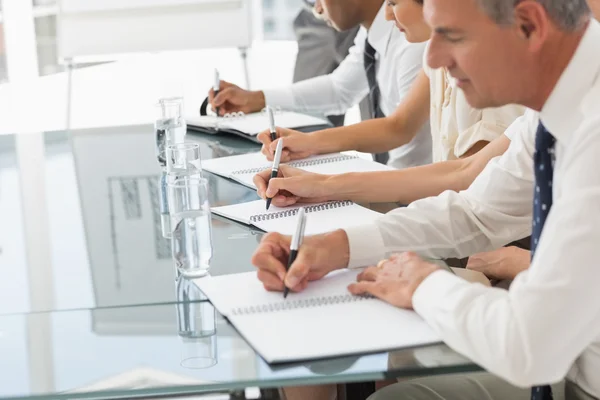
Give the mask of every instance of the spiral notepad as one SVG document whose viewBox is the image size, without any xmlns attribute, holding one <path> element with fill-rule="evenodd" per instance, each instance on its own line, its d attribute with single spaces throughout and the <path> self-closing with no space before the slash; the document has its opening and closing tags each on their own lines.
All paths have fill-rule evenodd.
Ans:
<svg viewBox="0 0 600 400">
<path fill-rule="evenodd" d="M 286 164 L 306 171 L 329 175 L 352 172 L 361 172 L 388 171 L 393 169 L 384 165 L 353 155 L 336 153 L 313 156 L 305 159 L 288 162 Z M 272 168 L 272 163 L 260 152 L 252 153 L 207 160 L 202 162 L 203 169 L 210 172 L 236 181 L 248 187 L 255 188 L 253 181 L 254 176 L 263 170 Z"/>
<path fill-rule="evenodd" d="M 284 208 L 279 208 L 272 205 L 268 211 L 265 210 L 265 200 L 256 201 L 212 208 L 213 213 L 248 225 L 252 225 L 266 232 L 277 232 L 290 235 L 294 232 L 296 224 L 295 216 L 302 205 L 307 213 L 307 219 L 305 235 L 317 234 L 351 227 L 371 223 L 382 214 L 376 212 L 349 201 L 337 201 L 314 204 L 310 205 L 302 204 Z"/>
<path fill-rule="evenodd" d="M 221 132 L 234 134 L 255 141 L 256 136 L 262 131 L 268 129 L 269 125 L 268 117 L 265 112 L 258 112 L 249 114 L 237 113 L 226 117 L 206 116 L 195 116 L 186 118 L 187 125 L 190 129 L 205 133 L 216 133 Z M 276 120 L 276 125 L 280 127 L 294 129 L 303 129 L 310 128 L 310 130 L 323 129 L 330 126 L 328 121 L 308 115 L 287 111 L 278 111 L 275 116 Z"/>
<path fill-rule="evenodd" d="M 221 314 L 227 317 L 249 344 L 269 363 L 288 362 L 385 351 L 439 342 L 439 336 L 413 311 L 398 309 L 372 297 L 351 295 L 346 287 L 356 280 L 357 270 L 347 270 L 332 273 L 320 280 L 311 282 L 303 293 L 292 293 L 284 300 L 281 292 L 267 292 L 257 278 L 255 272 L 197 279 L 195 282 Z"/>
</svg>

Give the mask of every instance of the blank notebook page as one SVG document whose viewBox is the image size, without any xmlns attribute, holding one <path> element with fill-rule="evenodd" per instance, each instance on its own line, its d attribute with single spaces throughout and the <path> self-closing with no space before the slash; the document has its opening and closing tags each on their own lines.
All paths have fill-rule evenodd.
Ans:
<svg viewBox="0 0 600 400">
<path fill-rule="evenodd" d="M 376 352 L 440 342 L 439 336 L 413 311 L 403 310 L 373 298 L 352 296 L 347 290 L 347 286 L 356 280 L 357 270 L 335 271 L 319 281 L 311 282 L 303 293 L 290 293 L 287 299 L 283 299 L 281 292 L 267 292 L 256 277 L 256 272 L 198 279 L 194 281 L 220 312 L 228 318 L 244 337 L 267 362 L 274 363 L 316 359 L 356 354 Z"/>
<path fill-rule="evenodd" d="M 297 220 L 296 216 L 298 208 L 304 207 L 306 211 L 306 222 L 305 235 L 312 235 L 366 224 L 374 222 L 382 214 L 348 201 L 338 201 L 315 204 L 298 204 L 284 208 L 279 208 L 272 205 L 266 212 L 266 203 L 263 199 L 251 202 L 242 203 L 229 206 L 217 207 L 211 209 L 213 213 L 247 224 L 252 225 L 267 232 L 277 232 L 287 235 L 292 235 L 295 231 Z"/>
<path fill-rule="evenodd" d="M 363 159 L 356 156 L 336 153 L 313 156 L 307 158 L 286 163 L 287 165 L 311 172 L 329 175 L 354 172 L 390 171 L 394 169 L 385 165 L 369 160 Z M 207 160 L 202 163 L 202 168 L 208 171 L 237 181 L 251 188 L 255 188 L 253 181 L 254 176 L 263 170 L 272 168 L 272 162 L 268 161 L 261 152 L 247 154 Z"/>
</svg>

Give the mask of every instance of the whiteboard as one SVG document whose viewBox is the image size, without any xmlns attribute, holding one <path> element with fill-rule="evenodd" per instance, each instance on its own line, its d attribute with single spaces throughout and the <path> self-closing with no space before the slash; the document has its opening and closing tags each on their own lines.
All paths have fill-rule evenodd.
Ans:
<svg viewBox="0 0 600 400">
<path fill-rule="evenodd" d="M 110 59 L 114 55 L 218 47 L 250 47 L 252 40 L 252 27 L 251 0 L 59 0 L 59 8 L 57 34 L 59 57 L 65 59 L 105 56 Z"/>
</svg>

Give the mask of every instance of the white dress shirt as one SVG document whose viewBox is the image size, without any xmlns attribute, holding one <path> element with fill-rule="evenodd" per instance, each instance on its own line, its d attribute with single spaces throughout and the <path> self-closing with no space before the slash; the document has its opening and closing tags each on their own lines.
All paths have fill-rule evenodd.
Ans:
<svg viewBox="0 0 600 400">
<path fill-rule="evenodd" d="M 263 90 L 267 105 L 313 114 L 332 115 L 344 114 L 349 108 L 359 103 L 370 91 L 364 67 L 364 45 L 367 38 L 376 51 L 377 80 L 380 88 L 380 108 L 384 115 L 390 115 L 404 99 L 421 69 L 426 42 L 412 44 L 407 41 L 404 34 L 398 30 L 392 22 L 385 20 L 385 4 L 384 2 L 368 32 L 363 27 L 358 33 L 353 47 L 349 50 L 349 54 L 333 73 L 328 75 L 312 78 L 281 89 Z M 403 168 L 427 164 L 431 162 L 431 140 L 428 122 L 422 128 L 412 141 L 405 145 L 390 151 L 389 165 L 396 168 Z"/>
<path fill-rule="evenodd" d="M 600 267 L 597 256 L 600 243 L 600 116 L 597 108 L 600 103 L 600 23 L 592 21 L 571 61 L 541 111 L 540 117 L 548 131 L 556 137 L 553 195 L 553 205 L 546 221 L 531 267 L 517 276 L 509 291 L 468 283 L 445 271 L 437 271 L 424 280 L 413 296 L 413 307 L 441 336 L 448 345 L 499 377 L 522 387 L 556 382 L 566 377 L 593 396 L 600 397 Z M 375 224 L 346 230 L 350 245 L 350 266 L 374 264 L 381 258 L 395 252 L 411 250 L 430 258 L 463 257 L 479 251 L 491 250 L 531 233 L 534 184 L 533 159 L 537 116 L 529 112 L 525 118 L 515 122 L 523 131 L 514 136 L 508 151 L 502 156 L 492 160 L 468 190 L 460 193 L 447 191 L 439 196 L 412 203 L 408 208 L 396 210 L 380 218 Z"/>
<path fill-rule="evenodd" d="M 476 109 L 469 105 L 462 91 L 456 85 L 456 81 L 449 74 L 447 68 L 431 69 L 424 58 L 423 68 L 430 81 L 431 104 L 430 121 L 433 149 L 433 162 L 452 160 L 462 157 L 478 142 L 483 141 L 491 142 L 503 133 L 512 123 L 516 119 L 524 113 L 525 107 L 517 105 L 508 105 L 496 108 Z M 423 57 L 427 57 L 428 47 Z"/>
</svg>

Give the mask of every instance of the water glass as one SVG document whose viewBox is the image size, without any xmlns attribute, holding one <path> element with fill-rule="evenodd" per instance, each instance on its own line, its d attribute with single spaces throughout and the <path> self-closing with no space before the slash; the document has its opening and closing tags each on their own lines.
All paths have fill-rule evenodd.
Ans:
<svg viewBox="0 0 600 400">
<path fill-rule="evenodd" d="M 208 272 L 213 250 L 212 245 L 211 215 L 208 197 L 208 180 L 195 176 L 180 176 L 169 182 L 169 204 L 171 231 L 172 257 L 178 270 L 184 277 L 195 278 L 205 276 Z"/>
<path fill-rule="evenodd" d="M 200 149 L 198 144 L 188 143 L 181 143 L 167 146 L 166 151 L 166 159 L 167 173 L 177 175 L 201 175 L 201 162 Z"/>
<path fill-rule="evenodd" d="M 184 103 L 182 97 L 161 98 L 156 106 L 155 127 L 156 150 L 158 161 L 161 166 L 166 166 L 166 156 L 165 151 L 167 146 L 184 142 L 187 129 L 187 125 L 184 116 Z"/>
</svg>

